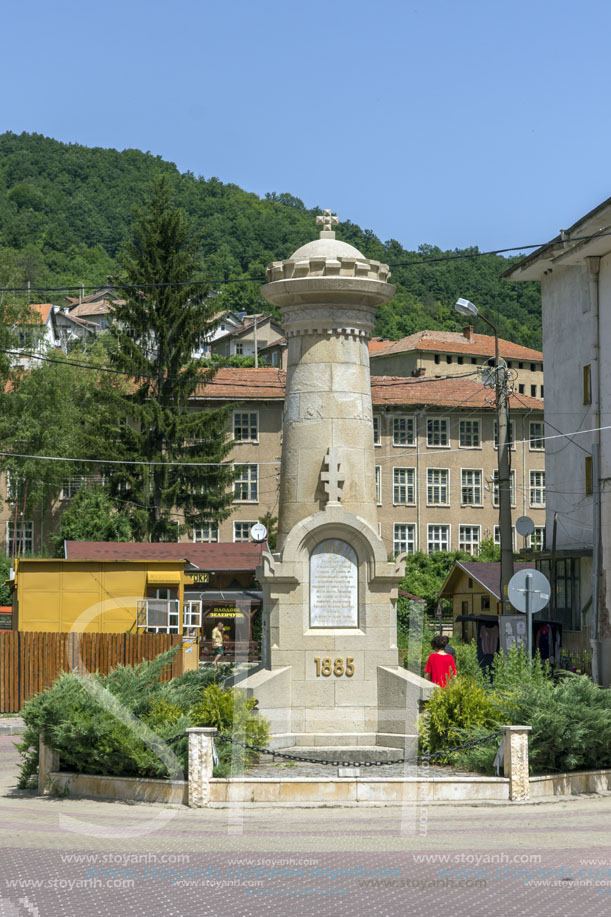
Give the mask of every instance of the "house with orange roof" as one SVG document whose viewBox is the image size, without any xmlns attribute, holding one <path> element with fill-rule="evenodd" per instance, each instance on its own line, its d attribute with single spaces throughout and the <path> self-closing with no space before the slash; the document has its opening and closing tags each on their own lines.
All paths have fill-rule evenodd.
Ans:
<svg viewBox="0 0 611 917">
<path fill-rule="evenodd" d="M 29 305 L 30 315 L 26 321 L 21 321 L 17 329 L 19 350 L 24 352 L 24 356 L 16 357 L 15 364 L 28 368 L 37 362 L 25 354 L 31 353 L 42 356 L 48 349 L 59 349 L 66 353 L 75 343 L 93 337 L 95 333 L 95 326 L 85 320 L 72 316 L 55 305 L 46 303 Z"/>
</svg>

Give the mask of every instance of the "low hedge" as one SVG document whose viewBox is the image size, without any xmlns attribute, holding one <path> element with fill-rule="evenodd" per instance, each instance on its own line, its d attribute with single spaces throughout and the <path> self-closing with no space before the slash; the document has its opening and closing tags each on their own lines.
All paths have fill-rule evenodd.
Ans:
<svg viewBox="0 0 611 917">
<path fill-rule="evenodd" d="M 19 786 L 24 788 L 34 783 L 38 769 L 39 738 L 42 733 L 46 743 L 59 752 L 62 769 L 88 774 L 150 778 L 182 779 L 188 768 L 188 749 L 186 729 L 193 726 L 216 726 L 220 733 L 231 733 L 235 728 L 241 740 L 249 744 L 264 745 L 268 737 L 267 722 L 252 712 L 256 701 L 237 691 L 224 691 L 220 684 L 230 670 L 230 666 L 207 667 L 199 671 L 188 672 L 168 682 L 160 682 L 160 677 L 176 652 L 176 648 L 138 666 L 118 666 L 106 676 L 62 673 L 52 687 L 30 699 L 22 711 L 27 728 L 18 747 L 23 758 Z M 232 766 L 239 769 L 253 760 L 226 742 L 219 742 L 220 774 Z"/>
<path fill-rule="evenodd" d="M 421 747 L 426 752 L 444 750 L 480 738 L 503 725 L 530 725 L 529 758 L 531 775 L 611 767 L 611 692 L 594 684 L 588 676 L 568 673 L 561 679 L 553 679 L 550 671 L 536 656 L 531 665 L 524 651 L 514 648 L 505 655 L 497 654 L 493 663 L 491 684 L 474 675 L 457 675 L 445 688 L 436 691 L 426 705 L 420 724 Z M 474 748 L 445 755 L 441 760 L 455 766 L 494 775 L 493 763 L 499 744 L 492 740 Z"/>
</svg>

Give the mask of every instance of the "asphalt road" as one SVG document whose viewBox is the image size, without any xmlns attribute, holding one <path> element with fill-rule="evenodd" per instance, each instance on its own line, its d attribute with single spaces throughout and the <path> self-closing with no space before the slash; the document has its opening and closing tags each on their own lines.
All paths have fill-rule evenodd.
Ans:
<svg viewBox="0 0 611 917">
<path fill-rule="evenodd" d="M 0 737 L 0 917 L 113 917 L 117 915 L 255 917 L 318 915 L 376 915 L 410 917 L 598 917 L 611 913 L 611 797 L 584 797 L 534 804 L 455 805 L 431 804 L 377 808 L 255 808 L 194 810 L 156 806 L 43 798 L 15 790 L 17 759 L 14 744 L 19 738 Z"/>
</svg>

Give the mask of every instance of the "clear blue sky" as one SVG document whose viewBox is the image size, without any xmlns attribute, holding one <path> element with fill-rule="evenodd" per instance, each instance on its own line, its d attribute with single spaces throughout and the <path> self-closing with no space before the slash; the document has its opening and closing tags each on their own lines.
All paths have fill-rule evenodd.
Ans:
<svg viewBox="0 0 611 917">
<path fill-rule="evenodd" d="M 176 162 L 180 169 L 234 183 L 257 194 L 286 191 L 372 230 L 383 239 L 395 238 L 411 249 L 424 242 L 451 248 L 475 244 L 485 249 L 544 241 L 610 195 L 609 155 L 611 140 L 609 47 L 611 30 L 611 5 L 604 1 L 520 0 L 509 4 L 486 0 L 378 0 L 309 0 L 304 4 L 285 0 L 78 0 L 4 0 L 2 7 L 2 92 L 0 98 L 0 130 L 27 131 L 92 146 L 142 149 Z"/>
</svg>

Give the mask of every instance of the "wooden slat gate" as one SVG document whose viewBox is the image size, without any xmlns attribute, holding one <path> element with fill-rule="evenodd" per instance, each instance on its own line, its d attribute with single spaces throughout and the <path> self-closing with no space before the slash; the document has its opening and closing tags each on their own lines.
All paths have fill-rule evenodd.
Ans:
<svg viewBox="0 0 611 917">
<path fill-rule="evenodd" d="M 19 712 L 30 697 L 51 686 L 61 671 L 85 671 L 106 674 L 117 665 L 134 665 L 144 660 L 150 660 L 174 646 L 180 646 L 182 642 L 180 635 L 156 634 L 131 634 L 32 632 L 0 631 L 0 713 Z M 182 653 L 178 652 L 162 677 L 164 681 L 182 674 Z"/>
</svg>

